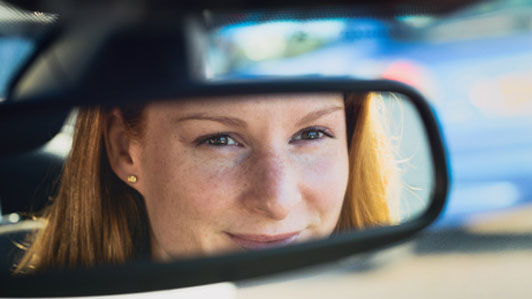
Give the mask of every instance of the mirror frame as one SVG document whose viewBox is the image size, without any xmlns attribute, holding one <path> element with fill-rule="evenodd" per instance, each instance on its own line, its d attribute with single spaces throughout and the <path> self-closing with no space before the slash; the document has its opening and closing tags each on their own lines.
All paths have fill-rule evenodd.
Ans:
<svg viewBox="0 0 532 299">
<path fill-rule="evenodd" d="M 151 263 L 146 261 L 120 265 L 109 265 L 83 269 L 47 272 L 25 277 L 4 276 L 0 278 L 4 286 L 0 290 L 0 296 L 80 296 L 120 294 L 172 289 L 228 281 L 235 281 L 259 277 L 333 261 L 352 255 L 388 246 L 408 239 L 434 221 L 443 209 L 448 190 L 449 181 L 446 154 L 439 125 L 432 109 L 419 93 L 407 85 L 398 82 L 385 80 L 357 80 L 346 78 L 314 78 L 295 80 L 257 80 L 242 82 L 220 82 L 184 84 L 165 92 L 173 98 L 221 96 L 270 93 L 351 92 L 393 92 L 405 95 L 417 111 L 424 126 L 431 150 L 435 182 L 429 205 L 425 212 L 416 218 L 396 226 L 372 228 L 357 232 L 346 233 L 326 239 L 287 247 L 187 260 L 178 260 L 164 264 Z M 0 106 L 0 119 L 6 117 L 16 120 L 18 116 L 30 113 L 48 113 L 82 105 L 97 104 L 111 105 L 123 103 L 124 99 L 113 100 L 102 98 L 96 100 L 80 97 L 70 101 L 59 98 L 27 100 Z M 171 97 L 159 95 L 161 99 Z M 133 101 L 146 101 L 139 98 Z"/>
</svg>

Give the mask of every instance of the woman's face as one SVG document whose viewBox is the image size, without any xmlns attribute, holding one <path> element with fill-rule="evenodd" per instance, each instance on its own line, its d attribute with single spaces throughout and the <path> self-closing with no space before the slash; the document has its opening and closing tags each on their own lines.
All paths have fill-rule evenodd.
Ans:
<svg viewBox="0 0 532 299">
<path fill-rule="evenodd" d="M 250 250 L 279 246 L 330 235 L 334 229 L 340 214 L 348 177 L 348 157 L 343 96 L 339 94 L 252 96 L 176 102 L 162 102 L 150 104 L 145 111 L 145 126 L 142 138 L 131 145 L 132 158 L 138 182 L 131 185 L 144 196 L 151 227 L 152 256 L 160 261 L 179 256 L 209 255 L 236 250 Z"/>
</svg>

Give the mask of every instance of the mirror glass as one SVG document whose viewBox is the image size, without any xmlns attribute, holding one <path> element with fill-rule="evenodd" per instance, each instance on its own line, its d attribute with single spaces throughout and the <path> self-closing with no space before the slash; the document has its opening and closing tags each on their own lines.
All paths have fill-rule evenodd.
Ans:
<svg viewBox="0 0 532 299">
<path fill-rule="evenodd" d="M 181 99 L 110 108 L 94 107 L 78 108 L 76 119 L 55 143 L 69 146 L 65 140 L 72 138 L 72 145 L 48 208 L 41 216 L 41 230 L 26 240 L 26 254 L 19 259 L 17 271 L 22 274 L 41 269 L 127 262 L 136 259 L 165 261 L 282 247 L 375 227 L 399 225 L 416 218 L 427 209 L 434 186 L 434 173 L 429 142 L 419 112 L 407 96 L 390 92 L 348 93 L 340 92 L 263 94 Z"/>
</svg>

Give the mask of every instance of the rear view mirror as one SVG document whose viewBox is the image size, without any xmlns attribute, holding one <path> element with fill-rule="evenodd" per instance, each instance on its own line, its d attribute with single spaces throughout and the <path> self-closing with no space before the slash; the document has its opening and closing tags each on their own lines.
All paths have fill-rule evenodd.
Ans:
<svg viewBox="0 0 532 299">
<path fill-rule="evenodd" d="M 79 108 L 73 146 L 64 167 L 58 191 L 45 217 L 47 223 L 38 234 L 29 239 L 31 247 L 19 264 L 13 279 L 15 283 L 45 283 L 47 271 L 52 270 L 73 279 L 72 271 L 93 275 L 97 269 L 127 262 L 121 269 L 151 267 L 176 271 L 191 270 L 186 280 L 167 282 L 174 287 L 250 277 L 338 257 L 384 244 L 416 231 L 431 222 L 442 208 L 447 182 L 443 152 L 436 125 L 426 103 L 407 87 L 393 82 L 332 81 L 261 83 L 262 92 L 250 93 L 251 84 L 215 86 L 196 90 L 208 91 L 176 99 L 113 105 L 83 106 Z M 91 278 L 90 283 L 72 293 L 98 294 L 98 284 Z M 65 254 L 77 254 L 77 262 L 72 263 L 59 253 L 62 249 Z M 209 269 L 219 274 L 207 278 L 200 274 Z M 86 228 L 97 235 L 76 233 Z M 124 292 L 118 283 L 114 292 Z M 86 245 L 71 252 L 80 242 Z M 48 254 L 43 248 L 54 248 Z M 288 255 L 295 259 L 287 262 Z"/>
</svg>

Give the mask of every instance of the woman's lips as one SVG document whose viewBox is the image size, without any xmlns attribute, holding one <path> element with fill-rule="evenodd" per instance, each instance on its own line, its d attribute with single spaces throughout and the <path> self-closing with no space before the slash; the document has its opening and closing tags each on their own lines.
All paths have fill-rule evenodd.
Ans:
<svg viewBox="0 0 532 299">
<path fill-rule="evenodd" d="M 265 249 L 275 247 L 284 246 L 292 243 L 298 239 L 300 232 L 293 232 L 287 233 L 274 235 L 258 234 L 238 234 L 226 233 L 230 238 L 241 247 L 245 249 L 254 250 Z"/>
</svg>

